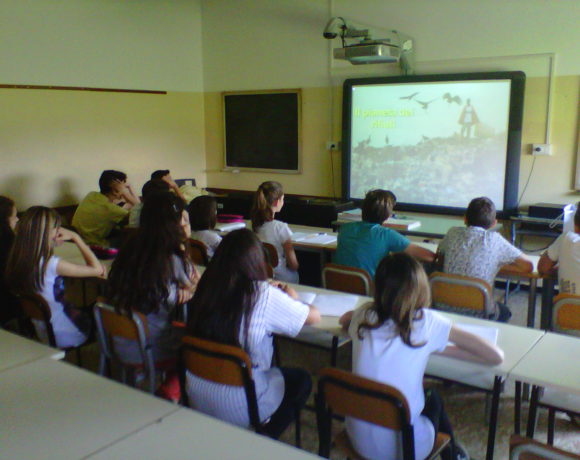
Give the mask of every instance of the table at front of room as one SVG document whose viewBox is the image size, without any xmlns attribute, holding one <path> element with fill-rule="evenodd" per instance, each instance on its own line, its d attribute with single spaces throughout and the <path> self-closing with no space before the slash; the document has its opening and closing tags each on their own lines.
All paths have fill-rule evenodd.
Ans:
<svg viewBox="0 0 580 460">
<path fill-rule="evenodd" d="M 441 355 L 432 355 L 429 361 L 426 374 L 430 376 L 448 380 L 480 390 L 492 395 L 491 417 L 487 445 L 487 452 L 486 459 L 491 460 L 493 457 L 500 396 L 505 382 L 511 371 L 522 358 L 529 352 L 545 333 L 544 331 L 444 312 L 439 312 L 454 322 L 494 328 L 499 330 L 497 345 L 505 352 L 504 360 L 500 365 L 493 367 L 468 361 L 460 360 Z M 346 334 L 339 326 L 337 317 L 323 316 L 320 323 L 312 327 L 329 333 L 338 337 Z M 298 285 L 292 285 L 298 292 L 303 291 L 329 294 L 338 292 Z M 355 309 L 373 298 L 360 296 Z"/>
</svg>

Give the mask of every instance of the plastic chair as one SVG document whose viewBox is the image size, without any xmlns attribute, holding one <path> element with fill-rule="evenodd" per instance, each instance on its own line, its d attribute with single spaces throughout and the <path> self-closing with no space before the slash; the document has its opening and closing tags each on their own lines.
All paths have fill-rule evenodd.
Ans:
<svg viewBox="0 0 580 460">
<path fill-rule="evenodd" d="M 207 246 L 201 241 L 194 239 L 189 239 L 189 249 L 188 247 L 189 254 L 194 264 L 202 266 L 207 266 L 209 262 L 209 258 L 207 252 Z"/>
<path fill-rule="evenodd" d="M 360 268 L 341 265 L 332 263 L 328 263 L 324 267 L 322 271 L 323 288 L 365 296 L 371 296 L 374 289 L 373 285 L 373 281 L 369 273 L 365 270 Z"/>
<path fill-rule="evenodd" d="M 220 384 L 244 388 L 247 402 L 249 420 L 256 433 L 261 433 L 264 425 L 260 422 L 254 381 L 252 377 L 252 366 L 250 358 L 246 352 L 239 347 L 222 344 L 212 341 L 186 335 L 182 340 L 182 347 L 180 356 L 179 371 L 181 388 L 182 402 L 185 406 L 189 406 L 186 381 L 186 371 L 205 380 Z M 300 420 L 299 413 L 296 413 L 296 446 L 300 448 Z"/>
<path fill-rule="evenodd" d="M 329 458 L 331 444 L 332 413 L 344 416 L 348 416 L 401 432 L 403 455 L 403 460 L 415 460 L 414 434 L 408 402 L 403 394 L 395 388 L 385 384 L 370 380 L 346 371 L 334 368 L 325 368 L 320 373 L 317 398 L 317 416 L 320 442 L 319 455 Z M 364 459 L 353 447 L 345 429 L 335 439 L 336 446 L 351 459 Z M 434 448 L 427 459 L 434 459 L 450 443 L 450 436 L 442 433 L 437 433 Z"/>
<path fill-rule="evenodd" d="M 548 445 L 553 445 L 555 428 L 555 416 L 558 411 L 573 414 L 580 417 L 580 396 L 571 394 L 554 388 L 543 388 L 538 386 L 534 386 L 531 394 L 527 432 L 527 436 L 533 439 L 537 418 L 537 407 L 543 407 L 548 409 L 548 416 L 547 439 Z M 554 331 L 564 334 L 572 335 L 580 337 L 580 296 L 568 294 L 559 294 L 554 298 L 553 315 L 552 322 Z"/>
<path fill-rule="evenodd" d="M 148 391 L 154 395 L 156 388 L 156 365 L 153 358 L 152 347 L 150 343 L 146 316 L 134 311 L 130 317 L 116 312 L 113 307 L 102 302 L 97 302 L 94 311 L 100 348 L 99 374 L 110 377 L 113 362 L 121 367 L 121 380 L 125 383 L 136 387 L 136 372 L 144 371 L 149 384 Z M 115 346 L 115 337 L 133 341 L 138 345 L 141 357 L 140 362 L 126 362 L 117 352 Z M 128 372 L 131 377 L 129 382 L 127 376 Z"/>
<path fill-rule="evenodd" d="M 31 294 L 22 294 L 17 296 L 20 302 L 21 309 L 33 325 L 32 320 L 35 320 L 42 323 L 44 329 L 47 337 L 48 345 L 54 348 L 58 348 L 63 350 L 66 352 L 74 350 L 76 354 L 77 363 L 80 368 L 82 365 L 81 352 L 80 348 L 88 343 L 89 339 L 77 346 L 73 347 L 58 347 L 51 320 L 52 315 L 51 312 L 50 307 L 44 298 L 38 294 L 35 293 Z M 31 331 L 35 331 L 35 329 L 32 325 Z M 36 338 L 40 340 L 40 336 Z"/>
<path fill-rule="evenodd" d="M 477 278 L 439 272 L 434 272 L 430 277 L 433 304 L 439 303 L 463 310 L 472 312 L 479 316 L 483 316 L 489 318 L 497 316 L 492 287 L 485 281 Z"/>
<path fill-rule="evenodd" d="M 558 449 L 518 435 L 512 435 L 510 438 L 510 460 L 580 460 L 580 455 Z"/>
</svg>

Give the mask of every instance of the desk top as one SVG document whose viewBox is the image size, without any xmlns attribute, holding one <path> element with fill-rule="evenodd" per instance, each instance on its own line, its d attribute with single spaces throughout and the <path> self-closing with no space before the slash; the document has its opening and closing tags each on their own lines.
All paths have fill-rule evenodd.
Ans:
<svg viewBox="0 0 580 460">
<path fill-rule="evenodd" d="M 580 338 L 556 333 L 546 333 L 527 355 L 515 366 L 511 373 L 514 378 L 532 384 L 551 387 L 580 394 L 580 367 L 579 363 L 580 349 Z"/>
<path fill-rule="evenodd" d="M 1 372 L 0 383 L 0 404 L 3 421 L 0 425 L 1 457 L 8 458 L 79 459 L 130 434 L 159 419 L 176 411 L 178 407 L 165 401 L 62 362 L 44 359 Z"/>
<path fill-rule="evenodd" d="M 7 331 L 0 329 L 0 349 L 3 351 L 0 354 L 0 372 L 38 360 L 47 358 L 51 358 L 56 360 L 63 359 L 65 355 L 64 351 L 58 349 L 52 348 L 27 338 L 22 337 Z"/>
<path fill-rule="evenodd" d="M 312 459 L 317 457 L 293 447 L 210 417 L 196 411 L 182 408 L 166 417 L 119 441 L 90 457 L 92 459 L 126 459 L 149 458 L 177 459 L 191 458 L 239 460 L 261 458 L 288 460 Z"/>
<path fill-rule="evenodd" d="M 54 255 L 61 258 L 66 261 L 80 265 L 87 265 L 78 247 L 74 243 L 70 242 L 64 242 L 63 244 L 54 248 Z M 106 268 L 108 272 L 113 262 L 112 258 L 107 260 L 99 260 Z"/>
</svg>

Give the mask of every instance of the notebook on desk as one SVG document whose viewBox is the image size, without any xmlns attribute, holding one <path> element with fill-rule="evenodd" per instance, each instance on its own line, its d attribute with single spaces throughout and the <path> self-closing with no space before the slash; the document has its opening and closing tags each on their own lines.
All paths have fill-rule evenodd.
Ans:
<svg viewBox="0 0 580 460">
<path fill-rule="evenodd" d="M 359 296 L 348 294 L 317 294 L 313 292 L 301 291 L 303 292 L 298 292 L 298 298 L 303 302 L 317 307 L 321 315 L 326 316 L 331 316 L 340 317 L 345 313 L 354 309 L 358 302 Z"/>
</svg>

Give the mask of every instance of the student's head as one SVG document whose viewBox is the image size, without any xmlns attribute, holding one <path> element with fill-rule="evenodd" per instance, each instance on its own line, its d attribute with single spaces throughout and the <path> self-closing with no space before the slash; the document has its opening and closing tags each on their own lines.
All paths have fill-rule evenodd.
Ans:
<svg viewBox="0 0 580 460">
<path fill-rule="evenodd" d="M 421 318 L 422 308 L 430 306 L 431 296 L 428 278 L 421 264 L 411 256 L 403 252 L 389 254 L 380 262 L 375 275 L 375 287 L 374 302 L 367 315 L 366 322 L 361 323 L 359 330 L 359 335 L 362 329 L 374 329 L 379 327 L 388 320 L 392 320 L 397 327 L 400 336 L 404 343 L 413 347 L 420 344 L 411 344 L 411 333 L 413 320 Z M 376 314 L 376 319 L 369 319 L 369 312 Z"/>
<path fill-rule="evenodd" d="M 151 180 L 163 180 L 163 178 L 170 175 L 170 170 L 155 170 L 151 175 Z"/>
<path fill-rule="evenodd" d="M 465 219 L 466 225 L 470 226 L 479 227 L 486 229 L 492 228 L 496 223 L 496 209 L 494 204 L 488 197 L 479 197 L 474 199 L 470 202 L 466 212 Z"/>
<path fill-rule="evenodd" d="M 215 197 L 204 195 L 197 197 L 191 201 L 187 208 L 189 215 L 192 230 L 196 231 L 207 230 L 215 228 L 217 221 L 217 203 Z"/>
<path fill-rule="evenodd" d="M 251 215 L 252 223 L 254 231 L 266 222 L 273 220 L 275 213 L 280 211 L 284 203 L 284 193 L 281 183 L 274 181 L 263 182 L 259 187 L 255 195 Z"/>
<path fill-rule="evenodd" d="M 7 264 L 6 277 L 12 289 L 17 293 L 32 293 L 41 289 L 47 264 L 52 255 L 61 221 L 59 214 L 55 210 L 42 206 L 35 206 L 30 208 L 23 214 L 16 227 L 16 233 Z"/>
<path fill-rule="evenodd" d="M 254 233 L 248 229 L 240 229 L 227 234 L 218 247 L 214 256 L 202 276 L 190 305 L 188 317 L 188 332 L 193 335 L 228 344 L 240 345 L 239 334 L 242 327 L 242 318 L 245 318 L 245 328 L 246 332 L 258 294 L 258 281 L 266 281 L 267 275 L 266 260 L 262 244 Z"/>
<path fill-rule="evenodd" d="M 184 202 L 177 196 L 169 192 L 150 194 L 144 202 L 140 217 L 140 228 L 143 233 L 157 237 L 161 243 L 166 243 L 170 246 L 178 245 L 184 242 L 190 235 L 191 231 L 188 214 L 185 210 Z"/>
<path fill-rule="evenodd" d="M 122 183 L 126 182 L 127 178 L 126 174 L 122 172 L 114 170 L 104 170 L 99 179 L 99 186 L 101 194 L 110 194 L 115 192 L 115 185 L 118 183 Z"/>
<path fill-rule="evenodd" d="M 143 185 L 142 190 L 142 198 L 144 202 L 150 195 L 168 192 L 171 190 L 168 183 L 160 179 L 153 179 L 148 181 Z"/>
<path fill-rule="evenodd" d="M 396 202 L 396 197 L 391 191 L 380 189 L 368 191 L 362 204 L 362 220 L 367 222 L 381 224 L 391 216 Z"/>
<path fill-rule="evenodd" d="M 157 311 L 161 305 L 166 305 L 175 300 L 170 298 L 172 284 L 175 291 L 177 263 L 185 271 L 190 265 L 187 249 L 187 239 L 190 234 L 189 219 L 182 200 L 169 192 L 150 195 L 144 203 L 140 218 L 140 225 L 135 235 L 129 238 L 122 247 L 113 264 L 109 275 L 107 294 L 119 311 L 127 311 L 134 309 L 145 314 Z"/>
<path fill-rule="evenodd" d="M 0 196 L 0 235 L 4 236 L 5 234 L 12 235 L 18 221 L 17 212 L 15 204 L 13 200 L 7 197 Z"/>
</svg>

